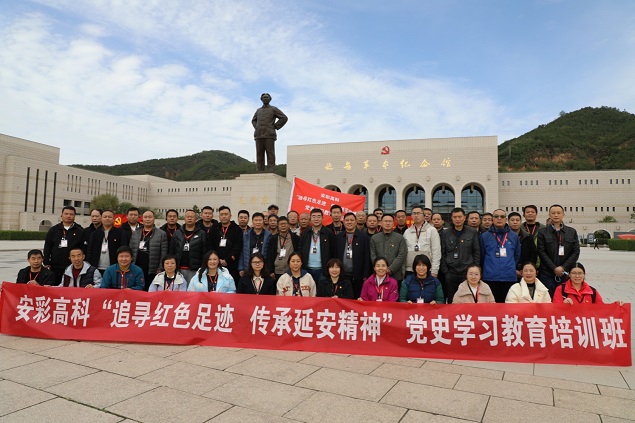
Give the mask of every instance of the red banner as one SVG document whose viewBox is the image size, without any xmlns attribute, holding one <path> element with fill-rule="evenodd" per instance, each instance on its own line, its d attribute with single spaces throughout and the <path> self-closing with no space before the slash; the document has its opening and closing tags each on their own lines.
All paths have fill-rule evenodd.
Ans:
<svg viewBox="0 0 635 423">
<path fill-rule="evenodd" d="M 294 210 L 300 213 L 309 212 L 314 208 L 318 208 L 322 210 L 324 214 L 324 219 L 323 224 L 327 225 L 331 223 L 330 212 L 330 207 L 335 204 L 341 205 L 344 214 L 364 210 L 365 200 L 364 196 L 343 193 L 326 189 L 309 183 L 301 179 L 296 177 L 293 184 L 290 203 L 289 210 Z"/>
<path fill-rule="evenodd" d="M 207 345 L 228 347 L 296 350 L 337 353 L 447 359 L 627 366 L 632 364 L 631 351 L 630 304 L 601 304 L 572 306 L 561 304 L 495 304 L 441 305 L 370 302 L 325 298 L 285 297 L 233 294 L 174 292 L 150 293 L 128 290 L 40 287 L 6 282 L 3 287 L 0 332 L 10 335 L 44 338 L 100 341 Z"/>
</svg>

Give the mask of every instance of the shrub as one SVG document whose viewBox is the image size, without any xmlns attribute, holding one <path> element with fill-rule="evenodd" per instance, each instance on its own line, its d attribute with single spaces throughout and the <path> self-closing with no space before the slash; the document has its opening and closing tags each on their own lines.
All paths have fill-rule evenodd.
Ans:
<svg viewBox="0 0 635 423">
<path fill-rule="evenodd" d="M 45 240 L 47 232 L 35 231 L 19 231 L 5 230 L 0 232 L 0 240 Z"/>
<path fill-rule="evenodd" d="M 612 250 L 631 251 L 635 251 L 635 240 L 612 239 L 611 238 L 608 242 L 609 248 Z"/>
</svg>

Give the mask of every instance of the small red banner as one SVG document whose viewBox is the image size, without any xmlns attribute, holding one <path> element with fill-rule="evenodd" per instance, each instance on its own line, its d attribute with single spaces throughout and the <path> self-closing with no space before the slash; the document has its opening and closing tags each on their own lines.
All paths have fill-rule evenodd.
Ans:
<svg viewBox="0 0 635 423">
<path fill-rule="evenodd" d="M 330 212 L 330 207 L 335 204 L 341 205 L 344 214 L 364 210 L 365 200 L 364 196 L 343 193 L 326 189 L 309 183 L 297 177 L 294 179 L 289 210 L 294 210 L 301 214 L 305 212 L 308 213 L 314 208 L 318 208 L 322 210 L 324 214 L 323 224 L 327 225 L 331 223 Z"/>
<path fill-rule="evenodd" d="M 631 351 L 630 304 L 600 304 L 572 306 L 561 304 L 496 304 L 440 305 L 370 302 L 325 298 L 285 297 L 233 294 L 174 292 L 148 292 L 120 290 L 40 287 L 6 282 L 3 286 L 0 329 L 3 334 L 43 338 L 122 342 L 188 344 L 229 347 L 275 349 L 386 356 L 544 363 L 628 366 L 632 364 Z"/>
</svg>

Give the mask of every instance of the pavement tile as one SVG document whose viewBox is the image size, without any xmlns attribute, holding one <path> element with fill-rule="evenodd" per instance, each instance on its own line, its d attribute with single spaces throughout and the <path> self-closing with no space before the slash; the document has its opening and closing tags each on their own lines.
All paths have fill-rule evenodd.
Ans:
<svg viewBox="0 0 635 423">
<path fill-rule="evenodd" d="M 0 348 L 0 371 L 32 363 L 39 361 L 45 360 L 47 358 L 21 351 L 4 348 Z"/>
<path fill-rule="evenodd" d="M 426 361 L 421 368 L 425 369 L 457 374 L 462 374 L 480 377 L 484 377 L 499 380 L 503 379 L 504 371 L 498 370 L 494 370 L 471 367 L 454 364 L 450 364 L 431 361 Z"/>
<path fill-rule="evenodd" d="M 244 408 L 235 406 L 212 419 L 210 422 L 219 423 L 243 423 L 247 422 L 252 423 L 287 423 L 296 422 L 296 420 L 292 420 L 281 417 Z"/>
<path fill-rule="evenodd" d="M 22 337 L 0 334 L 0 346 L 6 348 L 28 352 L 36 352 L 61 346 L 71 343 L 76 341 L 58 340 Z"/>
<path fill-rule="evenodd" d="M 2 393 L 0 396 L 0 416 L 15 412 L 19 410 L 54 398 L 54 396 L 50 394 L 7 380 L 2 380 L 0 383 L 0 392 Z"/>
<path fill-rule="evenodd" d="M 108 411 L 145 423 L 166 423 L 171 422 L 180 423 L 184 422 L 193 423 L 206 421 L 232 407 L 228 404 L 165 387 L 161 387 L 126 400 L 107 408 Z"/>
<path fill-rule="evenodd" d="M 352 372 L 366 374 L 370 373 L 382 364 L 379 362 L 367 360 L 361 360 L 356 356 L 345 356 L 337 354 L 317 353 L 299 362 L 302 363 L 307 364 Z"/>
<path fill-rule="evenodd" d="M 454 388 L 456 390 L 478 393 L 487 395 L 543 404 L 548 405 L 553 405 L 553 394 L 551 388 L 541 386 L 524 384 L 502 380 L 496 380 L 465 375 L 462 375 Z"/>
<path fill-rule="evenodd" d="M 181 352 L 196 348 L 196 345 L 176 345 L 154 344 L 144 344 L 124 343 L 117 345 L 117 348 L 132 352 L 137 352 L 149 355 L 161 357 L 165 358 Z"/>
<path fill-rule="evenodd" d="M 80 364 L 93 360 L 98 359 L 122 352 L 119 349 L 97 345 L 93 343 L 83 342 L 74 342 L 62 346 L 38 352 L 37 354 L 43 356 Z"/>
<path fill-rule="evenodd" d="M 387 363 L 409 367 L 421 367 L 426 361 L 425 359 L 415 358 L 393 357 L 379 356 L 375 356 L 361 355 L 356 357 L 362 360 L 377 361 L 383 363 Z"/>
<path fill-rule="evenodd" d="M 611 367 L 572 366 L 544 364 L 536 364 L 534 375 L 582 382 L 622 388 L 629 388 L 619 370 Z"/>
<path fill-rule="evenodd" d="M 423 385 L 400 381 L 386 395 L 380 402 L 410 409 L 475 421 L 480 421 L 486 408 L 488 400 L 487 396 L 483 395 Z"/>
<path fill-rule="evenodd" d="M 635 420 L 632 420 L 617 418 L 609 416 L 601 415 L 602 423 L 631 423 L 635 422 Z"/>
<path fill-rule="evenodd" d="M 635 400 L 631 400 L 601 395 L 596 395 L 556 389 L 554 391 L 555 407 L 579 410 L 597 413 L 604 415 L 628 419 L 635 419 Z"/>
<path fill-rule="evenodd" d="M 188 363 L 178 362 L 172 365 L 167 366 L 138 377 L 137 379 L 199 395 L 206 393 L 226 383 L 239 377 L 238 375 Z"/>
<path fill-rule="evenodd" d="M 255 410 L 273 415 L 281 416 L 315 393 L 314 391 L 303 388 L 251 377 L 247 376 L 241 376 L 203 395 L 204 396 L 228 403 Z"/>
<path fill-rule="evenodd" d="M 563 380 L 549 377 L 535 376 L 506 372 L 503 379 L 507 381 L 533 385 L 543 386 L 562 389 L 595 394 L 599 393 L 597 385 L 593 384 L 573 381 Z"/>
<path fill-rule="evenodd" d="M 305 422 L 314 422 L 321 423 L 325 422 L 334 423 L 369 422 L 378 422 L 382 423 L 395 422 L 399 422 L 407 410 L 406 409 L 385 404 L 360 400 L 324 392 L 318 392 L 284 415 L 284 417 Z"/>
<path fill-rule="evenodd" d="M 84 365 L 96 368 L 102 370 L 130 377 L 137 377 L 150 372 L 167 366 L 174 363 L 174 361 L 160 357 L 144 355 L 140 353 L 133 353 L 126 351 L 121 352 L 98 359 L 85 362 Z"/>
<path fill-rule="evenodd" d="M 610 387 L 599 385 L 598 387 L 601 394 L 602 395 L 610 396 L 627 399 L 631 400 L 635 400 L 635 390 L 625 389 Z"/>
<path fill-rule="evenodd" d="M 623 370 L 619 372 L 621 373 L 629 388 L 635 390 L 635 371 L 627 370 Z M 635 348 L 633 350 L 635 353 Z"/>
<path fill-rule="evenodd" d="M 414 410 L 409 410 L 404 417 L 399 423 L 464 423 L 469 421 L 467 420 L 461 419 L 418 411 Z"/>
<path fill-rule="evenodd" d="M 515 423 L 535 423 L 539 422 L 560 423 L 601 423 L 599 415 L 595 413 L 589 413 L 578 410 L 570 410 L 556 407 L 525 402 L 503 398 L 491 397 L 486 410 L 485 415 L 482 421 L 485 423 L 509 423 L 512 421 Z"/>
<path fill-rule="evenodd" d="M 199 347 L 169 356 L 171 360 L 181 361 L 222 370 L 232 366 L 255 356 L 254 352 L 247 350 L 238 350 L 225 348 L 209 347 Z"/>
<path fill-rule="evenodd" d="M 314 352 L 302 351 L 273 350 L 265 350 L 256 349 L 250 350 L 254 355 L 289 361 L 298 362 L 311 356 L 315 354 Z"/>
<path fill-rule="evenodd" d="M 495 362 L 487 361 L 474 361 L 454 360 L 452 364 L 464 366 L 495 370 L 506 372 L 508 371 L 518 373 L 532 375 L 534 374 L 534 364 L 530 363 Z"/>
<path fill-rule="evenodd" d="M 299 382 L 297 386 L 304 387 L 320 391 L 373 401 L 378 401 L 396 384 L 395 380 L 332 369 L 322 368 Z"/>
<path fill-rule="evenodd" d="M 385 378 L 402 380 L 420 384 L 447 388 L 452 389 L 459 379 L 460 375 L 451 373 L 440 372 L 435 370 L 431 370 L 425 367 L 419 368 L 415 368 L 400 366 L 392 364 L 383 364 L 370 375 Z"/>
<path fill-rule="evenodd" d="M 289 362 L 263 357 L 256 356 L 230 367 L 226 370 L 230 372 L 290 384 L 295 384 L 310 374 L 318 370 L 318 367 L 293 362 Z"/>
<path fill-rule="evenodd" d="M 100 371 L 83 377 L 46 388 L 46 391 L 68 399 L 101 409 L 133 397 L 147 391 L 157 388 L 157 385 L 107 372 Z"/>
<path fill-rule="evenodd" d="M 0 372 L 0 377 L 7 379 L 35 388 L 41 389 L 74 379 L 96 372 L 96 370 L 88 367 L 53 359 L 48 359 Z"/>
<path fill-rule="evenodd" d="M 0 422 L 5 423 L 32 423 L 36 422 L 57 423 L 74 423 L 79 422 L 102 423 L 112 423 L 121 422 L 124 418 L 60 398 L 55 399 L 38 404 L 0 418 Z"/>
</svg>

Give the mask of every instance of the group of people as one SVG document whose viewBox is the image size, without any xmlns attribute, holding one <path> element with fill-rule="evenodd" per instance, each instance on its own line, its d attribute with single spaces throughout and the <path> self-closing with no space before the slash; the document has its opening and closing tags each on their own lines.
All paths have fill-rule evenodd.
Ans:
<svg viewBox="0 0 635 423">
<path fill-rule="evenodd" d="M 266 212 L 251 215 L 245 210 L 239 210 L 236 223 L 228 206 L 218 208 L 218 221 L 214 219 L 214 209 L 206 205 L 199 214 L 192 210 L 186 210 L 183 224 L 179 224 L 177 210 L 167 210 L 163 227 L 156 227 L 154 211 L 148 209 L 140 216 L 137 208 L 128 209 L 126 224 L 115 228 L 113 210 L 91 210 L 91 226 L 84 228 L 75 223 L 75 209 L 69 205 L 63 208 L 60 223 L 52 227 L 47 234 L 43 251 L 33 250 L 28 253 L 29 266 L 19 272 L 16 282 L 71 287 L 130 289 L 153 291 L 185 291 L 342 298 L 366 301 L 398 301 L 412 303 L 556 303 L 602 303 L 601 295 L 585 281 L 585 268 L 578 262 L 580 247 L 577 232 L 564 224 L 564 208 L 559 205 L 550 206 L 548 223 L 543 225 L 537 221 L 538 207 L 530 205 L 523 208 L 523 215 L 498 209 L 485 214 L 456 208 L 450 212 L 451 224 L 446 226 L 442 215 L 420 205 L 412 207 L 410 227 L 404 209 L 390 215 L 377 208 L 372 214 L 344 212 L 338 204 L 330 208 L 331 224 L 323 225 L 324 212 L 316 207 L 307 213 L 289 212 L 284 217 L 274 204 Z"/>
</svg>

